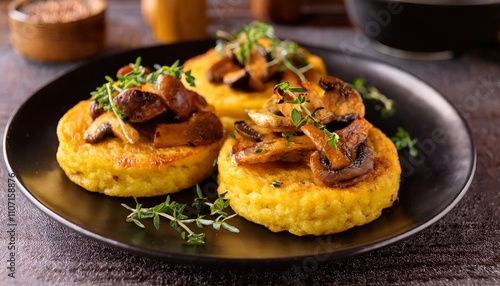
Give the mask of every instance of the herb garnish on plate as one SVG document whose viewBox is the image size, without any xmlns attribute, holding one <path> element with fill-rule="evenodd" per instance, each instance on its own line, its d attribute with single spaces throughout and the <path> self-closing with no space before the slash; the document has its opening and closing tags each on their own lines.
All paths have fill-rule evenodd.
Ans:
<svg viewBox="0 0 500 286">
<path fill-rule="evenodd" d="M 136 207 L 134 208 L 124 204 L 121 205 L 132 212 L 127 216 L 126 221 L 134 223 L 141 228 L 145 228 L 144 224 L 139 220 L 152 218 L 154 227 L 158 230 L 160 225 L 160 217 L 168 219 L 171 227 L 180 232 L 182 238 L 189 243 L 198 244 L 204 244 L 206 235 L 203 233 L 197 233 L 189 228 L 187 224 L 194 223 L 200 228 L 211 225 L 216 231 L 222 227 L 231 232 L 238 233 L 239 229 L 231 225 L 226 221 L 236 216 L 236 214 L 229 215 L 225 210 L 229 205 L 229 199 L 224 198 L 225 194 L 221 194 L 213 203 L 208 202 L 207 198 L 203 196 L 199 185 L 196 185 L 197 198 L 193 202 L 192 206 L 198 210 L 197 218 L 189 218 L 185 213 L 186 204 L 181 204 L 171 200 L 169 195 L 164 202 L 149 208 L 144 208 L 136 199 Z M 201 213 L 205 205 L 210 208 L 209 218 Z"/>
</svg>

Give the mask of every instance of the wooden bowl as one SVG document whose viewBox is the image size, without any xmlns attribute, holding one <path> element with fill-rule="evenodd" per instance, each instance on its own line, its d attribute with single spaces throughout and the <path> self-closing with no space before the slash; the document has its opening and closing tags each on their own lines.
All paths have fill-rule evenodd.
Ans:
<svg viewBox="0 0 500 286">
<path fill-rule="evenodd" d="M 22 55 L 34 60 L 47 61 L 67 61 L 80 59 L 92 56 L 102 50 L 105 40 L 105 13 L 107 4 L 105 0 L 81 0 L 90 6 L 91 13 L 83 18 L 72 20 L 70 19 L 60 20 L 56 18 L 49 22 L 47 21 L 35 20 L 23 11 L 23 5 L 27 5 L 31 2 L 37 2 L 37 0 L 13 0 L 8 6 L 9 23 L 11 44 L 16 51 Z"/>
</svg>

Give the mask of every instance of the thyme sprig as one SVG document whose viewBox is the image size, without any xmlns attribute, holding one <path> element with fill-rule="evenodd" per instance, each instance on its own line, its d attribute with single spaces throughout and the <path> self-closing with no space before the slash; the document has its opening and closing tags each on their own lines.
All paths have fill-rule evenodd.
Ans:
<svg viewBox="0 0 500 286">
<path fill-rule="evenodd" d="M 192 86 L 194 86 L 194 79 L 191 74 L 190 70 L 183 73 L 183 67 L 179 63 L 179 59 L 170 66 L 166 66 L 154 65 L 155 70 L 149 73 L 141 64 L 141 57 L 138 57 L 135 62 L 129 64 L 130 70 L 129 72 L 123 75 L 118 75 L 116 80 L 109 76 L 104 76 L 107 82 L 101 86 L 97 87 L 95 91 L 91 92 L 91 100 L 95 100 L 99 103 L 98 107 L 110 112 L 114 112 L 117 117 L 123 121 L 124 119 L 124 113 L 116 105 L 113 100 L 114 96 L 124 90 L 133 87 L 138 87 L 147 83 L 156 84 L 157 80 L 160 75 L 171 75 L 177 77 L 179 80 L 184 75 L 187 82 Z"/>
<path fill-rule="evenodd" d="M 111 86 L 109 82 L 106 85 L 106 89 L 110 106 L 111 111 L 113 112 L 118 120 L 121 129 L 125 137 L 129 143 L 133 144 L 134 142 L 130 137 L 127 132 L 125 128 L 125 123 L 123 120 L 124 115 L 122 110 L 120 110 L 112 98 Z"/>
<path fill-rule="evenodd" d="M 305 72 L 312 68 L 312 65 L 307 63 L 307 59 L 304 53 L 299 49 L 299 45 L 297 43 L 290 41 L 273 41 L 271 47 L 271 53 L 273 60 L 267 63 L 267 66 L 271 66 L 278 63 L 281 59 L 283 65 L 280 68 L 281 71 L 287 69 L 293 72 L 298 76 L 301 81 L 306 81 Z"/>
<path fill-rule="evenodd" d="M 376 88 L 373 86 L 366 86 L 364 78 L 356 78 L 351 86 L 358 91 L 364 100 L 370 100 L 378 102 L 379 104 L 378 108 L 380 109 L 380 113 L 382 117 L 389 117 L 393 115 L 395 111 L 394 101 L 383 94 Z"/>
<path fill-rule="evenodd" d="M 364 100 L 371 100 L 376 101 L 380 104 L 378 107 L 380 110 L 380 115 L 383 117 L 389 117 L 393 115 L 395 111 L 394 101 L 383 94 L 379 90 L 373 86 L 366 86 L 364 78 L 356 78 L 351 85 L 354 88 L 358 91 Z M 398 127 L 396 134 L 391 139 L 394 143 L 398 151 L 408 148 L 410 156 L 414 157 L 418 156 L 418 151 L 415 146 L 418 141 L 416 138 L 412 139 L 408 132 L 402 127 Z"/>
<path fill-rule="evenodd" d="M 152 218 L 154 227 L 158 230 L 160 225 L 160 217 L 168 219 L 171 227 L 180 232 L 182 238 L 189 243 L 198 244 L 205 244 L 206 233 L 197 233 L 189 228 L 188 224 L 195 223 L 197 227 L 201 228 L 211 225 L 216 231 L 222 227 L 231 232 L 238 233 L 239 229 L 231 225 L 226 221 L 236 216 L 236 214 L 230 215 L 224 210 L 229 207 L 230 200 L 224 198 L 225 194 L 222 194 L 211 204 L 206 197 L 204 197 L 199 186 L 197 184 L 196 189 L 197 196 L 192 205 L 198 211 L 197 218 L 189 218 L 185 213 L 186 204 L 181 204 L 171 200 L 169 195 L 164 202 L 149 208 L 145 208 L 134 198 L 136 202 L 135 208 L 131 207 L 126 204 L 121 205 L 132 212 L 127 216 L 126 221 L 134 223 L 141 228 L 145 228 L 144 224 L 140 220 Z M 206 216 L 201 214 L 205 206 L 209 206 L 211 218 L 206 218 Z"/>
<path fill-rule="evenodd" d="M 315 117 L 315 113 L 324 108 L 322 107 L 317 108 L 311 112 L 304 104 L 307 100 L 305 95 L 301 94 L 296 95 L 295 92 L 302 92 L 302 87 L 291 87 L 289 82 L 283 82 L 276 85 L 274 89 L 277 89 L 283 93 L 287 94 L 294 100 L 283 100 L 278 103 L 285 103 L 294 104 L 298 105 L 298 108 L 293 108 L 291 111 L 291 119 L 298 130 L 304 124 L 312 122 L 314 126 L 322 131 L 326 135 L 330 138 L 326 141 L 331 148 L 336 149 L 338 143 L 340 139 L 340 136 L 334 132 L 330 132 L 325 125 L 321 124 Z M 305 112 L 307 116 L 303 117 L 301 110 Z M 282 134 L 286 139 L 289 134 Z"/>
<path fill-rule="evenodd" d="M 416 148 L 416 144 L 418 141 L 416 138 L 412 139 L 408 131 L 401 127 L 398 127 L 396 134 L 391 139 L 394 143 L 398 151 L 408 148 L 410 156 L 414 157 L 418 156 L 418 151 Z"/>
<path fill-rule="evenodd" d="M 241 27 L 239 32 L 232 34 L 222 31 L 217 31 L 216 36 L 220 38 L 217 42 L 216 46 L 216 50 L 220 55 L 224 55 L 228 49 L 233 54 L 241 65 L 248 66 L 250 62 L 250 57 L 252 50 L 256 49 L 268 52 L 271 56 L 271 60 L 267 62 L 267 66 L 271 66 L 277 64 L 282 64 L 278 69 L 282 71 L 287 69 L 295 73 L 302 82 L 306 80 L 304 73 L 313 67 L 308 63 L 305 55 L 297 43 L 290 41 L 281 41 L 275 34 L 274 27 L 259 21 L 252 21 L 249 25 Z"/>
<path fill-rule="evenodd" d="M 264 48 L 259 41 L 261 39 L 267 39 L 273 41 L 276 39 L 273 27 L 259 21 L 252 21 L 249 25 L 240 27 L 240 31 L 232 35 L 228 33 L 220 31 L 216 31 L 216 35 L 226 40 L 226 42 L 221 40 L 217 41 L 216 48 L 217 51 L 224 53 L 227 48 L 232 53 L 233 53 L 240 64 L 245 66 L 249 65 L 250 55 L 253 49 L 258 48 Z"/>
</svg>

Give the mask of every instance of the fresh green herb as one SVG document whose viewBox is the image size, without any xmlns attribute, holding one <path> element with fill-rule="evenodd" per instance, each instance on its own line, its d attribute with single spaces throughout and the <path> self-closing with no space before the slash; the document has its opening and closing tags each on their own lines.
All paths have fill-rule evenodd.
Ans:
<svg viewBox="0 0 500 286">
<path fill-rule="evenodd" d="M 303 52 L 299 48 L 298 44 L 294 42 L 288 41 L 273 41 L 271 47 L 271 56 L 275 59 L 266 65 L 271 66 L 275 64 L 281 60 L 283 65 L 279 68 L 282 70 L 287 69 L 293 72 L 299 77 L 302 82 L 307 80 L 304 73 L 308 71 L 313 66 L 307 63 L 307 58 Z"/>
<path fill-rule="evenodd" d="M 202 213 L 202 212 L 205 208 L 208 205 L 204 204 L 207 202 L 207 198 L 203 196 L 203 194 L 199 185 L 198 186 L 197 184 L 195 189 L 197 197 L 195 198 L 193 203 L 192 206 L 193 207 L 197 209 L 198 213 Z"/>
<path fill-rule="evenodd" d="M 213 162 L 212 165 L 214 167 L 216 167 L 218 164 L 218 157 L 216 157 Z"/>
<path fill-rule="evenodd" d="M 318 123 L 320 122 L 314 121 L 314 125 L 319 129 L 323 131 L 329 138 L 327 142 L 332 149 L 337 149 L 337 144 L 340 139 L 340 136 L 334 132 L 330 132 L 325 125 Z"/>
<path fill-rule="evenodd" d="M 272 186 L 276 188 L 281 187 L 281 186 L 283 183 L 283 182 L 275 180 L 274 179 L 271 183 Z"/>
<path fill-rule="evenodd" d="M 241 65 L 245 66 L 249 66 L 251 52 L 255 49 L 266 51 L 270 54 L 272 59 L 267 64 L 268 67 L 280 63 L 279 70 L 283 70 L 288 69 L 296 74 L 302 82 L 306 80 L 304 73 L 313 67 L 307 63 L 307 58 L 297 43 L 290 41 L 281 41 L 275 34 L 274 27 L 259 21 L 252 21 L 249 25 L 241 27 L 239 32 L 233 35 L 222 31 L 217 31 L 216 35 L 226 41 L 218 40 L 215 48 L 219 55 L 225 55 L 227 51 L 233 54 Z M 270 45 L 263 46 L 261 39 L 268 40 Z"/>
<path fill-rule="evenodd" d="M 125 128 L 125 123 L 123 120 L 124 115 L 122 110 L 120 110 L 112 98 L 111 86 L 109 82 L 106 85 L 106 89 L 111 110 L 117 118 L 123 133 L 125 137 L 129 143 L 133 144 L 134 142 L 129 136 Z"/>
<path fill-rule="evenodd" d="M 184 74 L 186 82 L 192 87 L 195 87 L 195 79 L 191 74 L 191 70 L 187 70 Z"/>
<path fill-rule="evenodd" d="M 235 131 L 231 131 L 229 135 L 230 135 L 231 138 L 235 139 L 236 137 L 235 133 L 233 132 Z"/>
<path fill-rule="evenodd" d="M 306 123 L 313 122 L 314 126 L 323 131 L 329 138 L 327 142 L 331 148 L 336 149 L 338 141 L 340 140 L 340 136 L 334 132 L 330 132 L 325 125 L 321 124 L 315 117 L 315 114 L 317 111 L 322 109 L 322 107 L 318 108 L 312 112 L 303 104 L 307 101 L 306 96 L 301 94 L 297 95 L 293 92 L 301 92 L 303 89 L 295 87 L 290 87 L 289 82 L 283 82 L 276 85 L 274 89 L 278 89 L 281 93 L 279 94 L 287 94 L 294 100 L 280 100 L 279 103 L 297 104 L 300 107 L 292 109 L 290 114 L 292 122 L 294 123 L 297 129 Z M 306 115 L 303 119 L 301 110 L 305 112 Z"/>
<path fill-rule="evenodd" d="M 280 134 L 282 135 L 281 136 L 285 138 L 287 142 L 290 142 L 291 140 L 291 136 L 295 136 L 296 134 L 296 132 L 284 132 Z"/>
<path fill-rule="evenodd" d="M 258 148 L 256 149 L 256 153 L 261 153 L 263 150 L 264 149 Z"/>
<path fill-rule="evenodd" d="M 228 220 L 236 216 L 236 214 L 230 215 L 223 210 L 229 207 L 229 199 L 224 198 L 225 194 L 221 194 L 213 203 L 208 202 L 208 199 L 202 195 L 201 190 L 197 184 L 196 188 L 197 196 L 192 205 L 198 210 L 198 214 L 196 218 L 189 218 L 185 213 L 186 204 L 181 204 L 174 201 L 170 201 L 170 196 L 167 196 L 166 201 L 151 208 L 144 208 L 135 198 L 136 204 L 135 209 L 125 204 L 121 205 L 132 212 L 127 216 L 126 221 L 134 223 L 141 228 L 145 228 L 144 224 L 140 220 L 152 218 L 154 227 L 159 230 L 160 221 L 160 217 L 167 218 L 170 222 L 170 226 L 181 233 L 181 237 L 189 243 L 198 244 L 203 244 L 205 241 L 205 233 L 196 233 L 186 225 L 194 222 L 199 228 L 211 225 L 214 229 L 219 230 L 221 226 L 231 232 L 239 233 L 239 229 L 227 223 Z M 213 218 L 207 218 L 200 213 L 206 205 L 210 208 L 210 216 Z"/>
<path fill-rule="evenodd" d="M 372 86 L 365 87 L 365 82 L 363 78 L 356 78 L 351 86 L 358 91 L 364 100 L 371 100 L 375 101 L 379 103 L 378 107 L 380 111 L 382 117 L 388 117 L 392 115 L 395 111 L 394 105 L 394 101 L 388 98 L 383 94 L 376 88 Z"/>
<path fill-rule="evenodd" d="M 415 146 L 418 141 L 416 138 L 412 139 L 408 132 L 404 129 L 400 127 L 398 127 L 397 131 L 394 137 L 391 137 L 391 139 L 394 143 L 398 151 L 408 147 L 410 156 L 415 157 L 418 155 L 418 151 Z"/>
<path fill-rule="evenodd" d="M 260 48 L 259 39 L 269 39 L 273 40 L 275 36 L 274 35 L 274 28 L 271 26 L 261 22 L 257 21 L 253 21 L 247 26 L 242 26 L 239 35 L 236 36 L 237 39 L 241 37 L 245 39 L 239 43 L 239 47 L 236 49 L 235 54 L 239 62 L 245 66 L 249 64 L 250 55 L 255 46 L 259 46 Z"/>
<path fill-rule="evenodd" d="M 302 125 L 303 125 L 306 119 L 303 119 L 300 110 L 299 110 L 295 108 L 291 110 L 291 117 L 292 121 L 298 130 Z"/>
<path fill-rule="evenodd" d="M 156 84 L 157 80 L 160 75 L 172 75 L 181 80 L 183 67 L 179 65 L 178 59 L 172 66 L 165 66 L 155 65 L 155 71 L 148 73 L 147 71 L 141 64 L 141 59 L 139 56 L 135 62 L 129 64 L 131 71 L 123 75 L 118 75 L 116 80 L 109 76 L 105 76 L 107 83 L 104 84 L 91 93 L 91 100 L 95 100 L 99 103 L 98 107 L 110 112 L 114 112 L 119 119 L 124 120 L 124 114 L 116 105 L 113 99 L 116 94 L 126 89 L 133 87 L 138 87 L 146 83 Z M 186 71 L 184 74 L 186 81 L 192 86 L 194 86 L 194 79 L 191 75 L 191 71 Z"/>
</svg>

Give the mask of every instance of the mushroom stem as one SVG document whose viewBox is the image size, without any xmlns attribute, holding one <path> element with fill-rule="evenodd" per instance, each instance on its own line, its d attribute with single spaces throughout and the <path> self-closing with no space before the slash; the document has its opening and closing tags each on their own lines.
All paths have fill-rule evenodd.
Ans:
<svg viewBox="0 0 500 286">
<path fill-rule="evenodd" d="M 234 159 L 237 164 L 250 164 L 270 162 L 294 162 L 307 161 L 312 152 L 316 150 L 316 146 L 305 136 L 292 136 L 290 141 L 284 138 L 278 138 L 267 140 L 249 145 L 237 143 L 233 147 Z"/>
<path fill-rule="evenodd" d="M 139 140 L 139 132 L 130 125 L 122 123 L 112 112 L 105 112 L 95 119 L 90 126 L 89 126 L 84 134 L 84 138 L 87 143 L 95 144 L 100 142 L 104 139 L 107 134 L 112 134 L 119 138 L 123 141 L 132 144 Z"/>
<path fill-rule="evenodd" d="M 337 143 L 337 148 L 333 148 L 327 143 L 330 137 L 326 135 L 323 131 L 319 129 L 312 123 L 304 124 L 300 129 L 314 144 L 319 151 L 328 159 L 330 165 L 334 168 L 339 168 L 347 166 L 351 164 L 351 160 L 346 156 L 342 152 L 339 147 L 341 144 L 342 140 L 339 140 L 339 143 Z"/>
<path fill-rule="evenodd" d="M 349 165 L 345 167 L 337 169 L 332 169 L 328 164 L 326 158 L 321 155 L 319 151 L 316 151 L 311 155 L 310 160 L 311 169 L 315 178 L 330 187 L 340 187 L 342 188 L 351 186 L 361 181 L 368 176 L 374 165 L 373 152 L 371 148 L 365 143 L 364 143 L 359 146 L 357 153 L 356 160 Z"/>
</svg>

